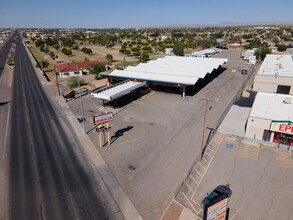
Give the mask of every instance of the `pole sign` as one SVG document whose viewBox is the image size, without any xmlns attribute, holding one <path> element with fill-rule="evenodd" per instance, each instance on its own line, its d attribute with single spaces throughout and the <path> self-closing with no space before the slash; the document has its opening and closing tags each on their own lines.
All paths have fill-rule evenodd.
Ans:
<svg viewBox="0 0 293 220">
<path fill-rule="evenodd" d="M 228 206 L 228 198 L 224 198 L 226 199 L 221 200 L 215 204 L 209 207 L 208 206 L 207 216 L 207 220 L 225 220 L 226 218 L 226 214 Z"/>
<path fill-rule="evenodd" d="M 229 214 L 228 201 L 232 194 L 232 192 L 230 188 L 229 189 L 229 184 L 225 185 L 220 185 L 215 188 L 207 197 L 203 199 L 201 204 L 203 209 L 203 220 L 226 220 L 229 218 Z"/>
<path fill-rule="evenodd" d="M 113 113 L 109 113 L 102 115 L 93 117 L 94 124 L 97 125 L 101 124 L 106 123 L 113 120 Z"/>
</svg>

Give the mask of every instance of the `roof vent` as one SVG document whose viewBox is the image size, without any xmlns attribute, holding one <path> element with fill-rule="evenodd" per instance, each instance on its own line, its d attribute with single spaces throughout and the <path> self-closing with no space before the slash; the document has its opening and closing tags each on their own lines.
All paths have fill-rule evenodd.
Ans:
<svg viewBox="0 0 293 220">
<path fill-rule="evenodd" d="M 293 104 L 293 102 L 292 97 L 285 97 L 285 100 L 284 98 L 283 103 L 288 104 Z"/>
</svg>

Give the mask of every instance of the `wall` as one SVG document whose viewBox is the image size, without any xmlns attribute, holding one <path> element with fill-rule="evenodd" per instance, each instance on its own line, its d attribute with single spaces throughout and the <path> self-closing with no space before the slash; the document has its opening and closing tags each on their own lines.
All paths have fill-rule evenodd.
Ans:
<svg viewBox="0 0 293 220">
<path fill-rule="evenodd" d="M 251 115 L 248 119 L 247 123 L 246 134 L 247 137 L 262 140 L 263 136 L 264 129 L 269 130 L 271 124 L 271 120 L 259 118 L 251 117 Z"/>
<path fill-rule="evenodd" d="M 276 93 L 278 85 L 284 85 L 291 86 L 290 95 L 293 95 L 293 74 L 292 72 L 292 77 L 288 77 L 272 76 L 260 75 L 256 75 L 255 78 L 253 88 L 253 90 L 259 92 L 257 91 L 263 92 Z"/>
</svg>

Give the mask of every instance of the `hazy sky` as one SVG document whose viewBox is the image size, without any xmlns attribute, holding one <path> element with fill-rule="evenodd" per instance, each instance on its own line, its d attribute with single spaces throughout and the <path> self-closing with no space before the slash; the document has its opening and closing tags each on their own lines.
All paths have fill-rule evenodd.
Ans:
<svg viewBox="0 0 293 220">
<path fill-rule="evenodd" d="M 83 1 L 72 0 L 3 0 L 0 5 L 0 28 L 10 27 L 21 28 L 23 27 L 50 28 L 66 27 L 71 28 L 100 28 L 123 27 L 139 27 L 158 26 L 181 25 L 209 25 L 220 24 L 228 22 L 239 23 L 248 23 L 261 22 L 270 23 L 274 22 L 285 23 L 293 23 L 293 0 L 200 0 L 119 0 L 81 0 Z"/>
</svg>

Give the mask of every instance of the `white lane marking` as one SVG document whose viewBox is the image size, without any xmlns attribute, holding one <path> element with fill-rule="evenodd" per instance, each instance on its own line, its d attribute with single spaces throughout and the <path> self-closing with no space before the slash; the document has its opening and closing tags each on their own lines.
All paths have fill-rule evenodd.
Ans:
<svg viewBox="0 0 293 220">
<path fill-rule="evenodd" d="M 8 129 L 10 117 L 10 106 L 9 104 L 8 111 L 8 115 L 6 123 L 6 129 L 5 134 L 4 145 L 3 154 L 2 158 L 5 159 L 7 146 L 5 145 L 7 145 L 7 141 Z"/>
</svg>

